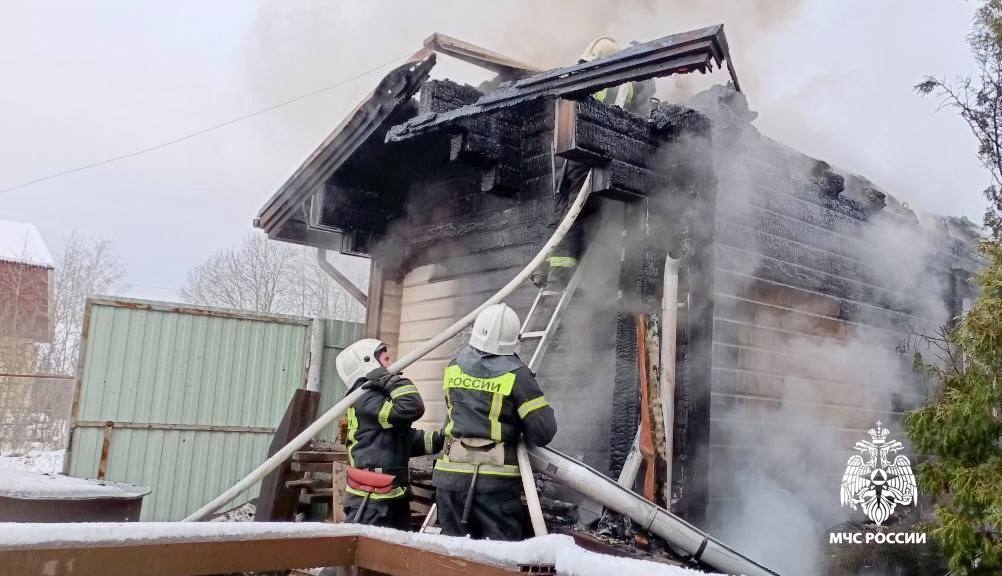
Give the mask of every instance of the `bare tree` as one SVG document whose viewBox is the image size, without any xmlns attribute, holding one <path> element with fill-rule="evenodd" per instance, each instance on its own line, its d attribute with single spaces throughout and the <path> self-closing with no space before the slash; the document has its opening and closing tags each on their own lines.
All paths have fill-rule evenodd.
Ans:
<svg viewBox="0 0 1002 576">
<path fill-rule="evenodd" d="M 188 301 L 195 304 L 224 307 L 263 313 L 279 313 L 351 320 L 359 320 L 365 315 L 361 305 L 324 273 L 316 263 L 314 249 L 272 241 L 259 232 L 252 232 L 246 236 L 239 248 L 219 251 L 188 272 L 182 295 Z M 348 269 L 349 278 L 361 285 L 365 275 L 363 267 L 357 264 Z"/>
<path fill-rule="evenodd" d="M 933 94 L 940 98 L 940 108 L 953 108 L 967 122 L 972 133 L 978 141 L 977 157 L 992 178 L 992 184 L 983 193 L 989 202 L 984 221 L 995 239 L 1002 239 L 1002 0 L 984 0 L 974 16 L 973 28 L 967 39 L 978 70 L 975 77 L 959 77 L 953 80 L 941 79 L 929 76 L 914 87 L 921 94 Z"/>
<path fill-rule="evenodd" d="M 66 241 L 63 253 L 57 260 L 54 277 L 54 295 L 52 311 L 53 315 L 54 337 L 52 343 L 41 347 L 37 368 L 42 372 L 57 374 L 74 374 L 80 345 L 86 300 L 89 296 L 108 292 L 120 287 L 125 277 L 125 272 L 120 260 L 113 252 L 112 242 L 101 239 L 88 239 L 75 232 Z"/>
<path fill-rule="evenodd" d="M 265 236 L 253 232 L 245 237 L 240 248 L 219 251 L 202 264 L 197 266 L 188 272 L 182 295 L 188 301 L 197 304 L 226 307 L 257 312 L 275 312 L 282 279 L 294 254 L 294 247 L 269 241 Z"/>
</svg>

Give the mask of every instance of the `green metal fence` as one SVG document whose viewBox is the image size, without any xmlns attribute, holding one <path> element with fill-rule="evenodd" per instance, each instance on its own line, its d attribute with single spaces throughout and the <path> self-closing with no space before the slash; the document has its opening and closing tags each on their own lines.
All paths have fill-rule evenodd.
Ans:
<svg viewBox="0 0 1002 576">
<path fill-rule="evenodd" d="M 105 479 L 151 487 L 152 493 L 145 498 L 141 521 L 179 520 L 245 476 L 265 458 L 268 447 L 294 390 L 304 386 L 309 359 L 310 319 L 290 316 L 251 314 L 229 310 L 187 307 L 179 304 L 94 297 L 88 301 L 79 368 L 79 385 L 74 405 L 73 429 L 66 471 L 72 476 Z M 327 321 L 323 366 L 333 365 L 333 356 L 363 329 L 356 323 Z M 332 405 L 344 388 L 330 372 L 324 370 L 321 386 L 323 405 Z M 246 493 L 238 503 L 256 496 L 256 489 Z"/>
</svg>

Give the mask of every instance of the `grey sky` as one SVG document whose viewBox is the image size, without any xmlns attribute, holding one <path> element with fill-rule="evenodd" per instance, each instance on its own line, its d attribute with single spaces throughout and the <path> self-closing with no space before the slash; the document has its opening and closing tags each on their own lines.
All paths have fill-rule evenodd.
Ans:
<svg viewBox="0 0 1002 576">
<path fill-rule="evenodd" d="M 349 78 L 377 64 L 414 52 L 429 33 L 440 31 L 547 67 L 573 62 L 584 44 L 597 34 L 638 41 L 723 21 L 740 77 L 762 132 L 803 152 L 865 176 L 918 209 L 980 219 L 987 177 L 974 157 L 975 141 L 952 111 L 935 112 L 935 101 L 915 95 L 911 87 L 926 74 L 949 76 L 973 71 L 965 41 L 975 3 L 956 1 L 923 2 L 748 0 L 725 2 L 543 2 L 319 2 L 3 2 L 0 23 L 0 188 L 160 143 Z M 186 271 L 217 249 L 237 244 L 263 203 L 390 66 L 343 86 L 170 147 L 0 195 L 0 218 L 34 222 L 55 253 L 72 230 L 112 240 L 127 269 L 134 296 L 175 299 L 176 293 L 151 287 L 179 288 Z M 476 82 L 482 74 L 446 61 L 436 75 Z M 700 86 L 699 78 L 683 77 L 670 83 L 679 95 Z"/>
</svg>

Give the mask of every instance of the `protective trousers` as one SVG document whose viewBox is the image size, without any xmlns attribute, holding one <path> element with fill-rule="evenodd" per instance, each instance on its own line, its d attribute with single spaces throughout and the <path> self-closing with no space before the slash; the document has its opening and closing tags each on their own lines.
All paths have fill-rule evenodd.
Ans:
<svg viewBox="0 0 1002 576">
<path fill-rule="evenodd" d="M 576 196 L 590 169 L 589 165 L 567 160 L 563 168 L 563 173 L 559 181 L 554 200 L 554 207 L 548 227 L 555 230 L 566 213 L 569 206 Z M 553 256 L 566 257 L 577 259 L 581 256 L 583 236 L 583 221 L 580 217 L 554 250 Z"/>
<path fill-rule="evenodd" d="M 487 539 L 503 541 L 517 541 L 523 539 L 523 523 L 524 513 L 521 497 L 520 485 L 517 480 L 502 489 L 488 492 L 478 492 L 473 495 L 472 505 L 467 524 L 462 523 L 464 508 L 468 494 L 467 490 L 447 490 L 439 488 L 435 491 L 438 513 L 438 523 L 442 530 L 442 534 L 452 536 L 464 536 L 468 534 L 474 539 Z"/>
<path fill-rule="evenodd" d="M 411 530 L 410 519 L 409 497 L 405 497 L 390 499 L 375 499 L 371 497 L 366 503 L 358 522 L 359 524 L 391 528 L 407 531 Z M 346 493 L 344 509 L 348 521 L 352 520 L 362 503 L 363 497 Z"/>
<path fill-rule="evenodd" d="M 579 217 L 548 258 L 533 274 L 531 278 L 533 284 L 540 287 L 545 286 L 552 290 L 562 290 L 572 276 L 580 258 L 583 247 L 583 218 Z M 587 165 L 565 159 L 563 165 L 558 168 L 558 179 L 557 188 L 554 192 L 554 204 L 547 226 L 547 234 L 552 235 L 565 215 L 570 204 L 580 189 L 590 169 Z"/>
</svg>

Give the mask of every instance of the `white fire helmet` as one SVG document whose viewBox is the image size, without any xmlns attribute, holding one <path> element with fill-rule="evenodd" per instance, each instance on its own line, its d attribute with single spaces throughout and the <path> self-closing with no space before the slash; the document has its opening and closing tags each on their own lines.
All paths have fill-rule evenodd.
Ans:
<svg viewBox="0 0 1002 576">
<path fill-rule="evenodd" d="M 487 307 L 479 314 L 474 322 L 469 344 L 473 347 L 488 354 L 505 355 L 512 355 L 516 353 L 519 341 L 520 325 L 520 320 L 516 312 L 504 303 L 499 303 Z"/>
<path fill-rule="evenodd" d="M 387 347 L 385 343 L 376 339 L 367 338 L 358 341 L 345 348 L 335 359 L 336 369 L 341 379 L 349 388 L 374 369 L 381 366 L 378 357 L 380 352 Z"/>
<path fill-rule="evenodd" d="M 598 37 L 589 43 L 587 47 L 580 57 L 580 62 L 589 62 L 596 59 L 610 56 L 620 51 L 618 43 L 613 39 L 609 37 Z"/>
</svg>

